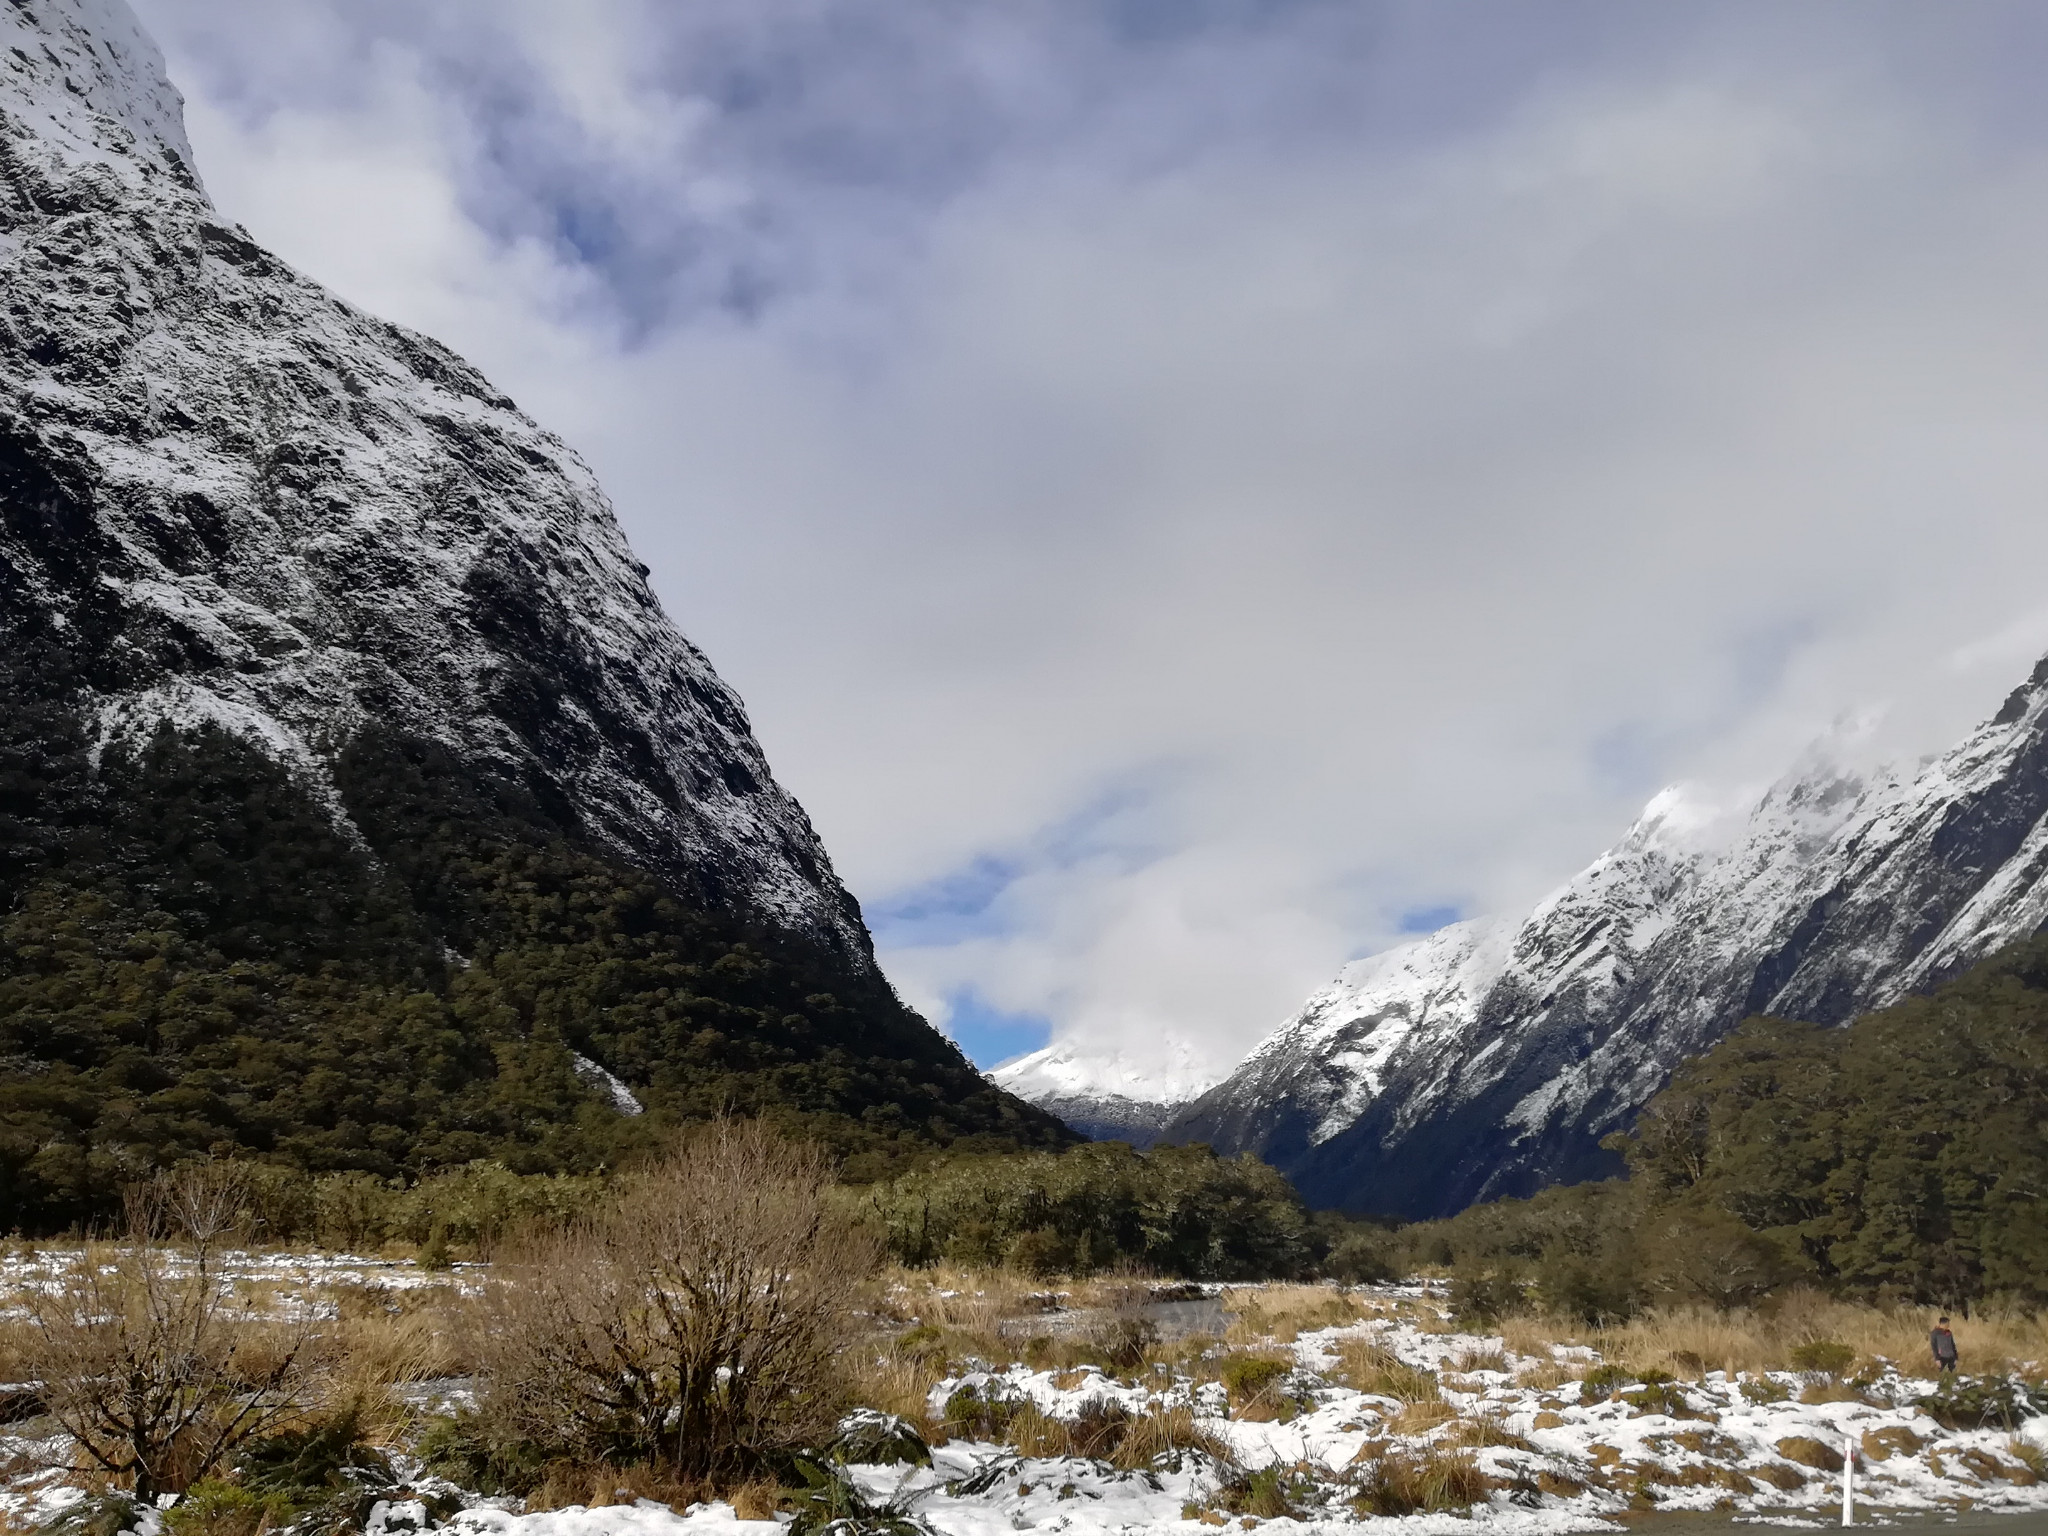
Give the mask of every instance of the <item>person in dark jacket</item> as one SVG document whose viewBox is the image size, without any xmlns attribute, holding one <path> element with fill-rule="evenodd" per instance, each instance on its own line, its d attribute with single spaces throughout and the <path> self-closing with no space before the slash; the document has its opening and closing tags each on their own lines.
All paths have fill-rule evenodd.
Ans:
<svg viewBox="0 0 2048 1536">
<path fill-rule="evenodd" d="M 1950 1318 L 1945 1315 L 1940 1317 L 1935 1327 L 1930 1334 L 1930 1344 L 1934 1358 L 1940 1373 L 1944 1376 L 1952 1374 L 1956 1369 L 1959 1357 L 1956 1343 L 1949 1326 Z"/>
</svg>

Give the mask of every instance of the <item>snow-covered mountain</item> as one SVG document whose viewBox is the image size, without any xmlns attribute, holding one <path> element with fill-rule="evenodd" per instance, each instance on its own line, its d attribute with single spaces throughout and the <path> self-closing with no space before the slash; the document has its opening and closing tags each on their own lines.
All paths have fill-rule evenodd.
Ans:
<svg viewBox="0 0 2048 1536">
<path fill-rule="evenodd" d="M 1702 838 L 1703 820 L 1677 791 L 1660 794 L 1618 844 L 1520 920 L 1480 918 L 1353 964 L 1251 1053 L 1229 1078 L 1177 1113 L 1160 1138 L 1256 1152 L 1289 1173 L 1313 1204 L 1413 1216 L 1449 1213 L 1477 1200 L 1608 1173 L 1618 1165 L 1600 1139 L 1625 1126 L 1682 1059 L 1708 1048 L 1743 1018 L 1761 1012 L 1833 1024 L 1927 986 L 2048 921 L 2048 660 L 1987 724 L 1911 776 L 1850 774 L 1818 751 L 1761 797 L 1732 841 Z"/>
<path fill-rule="evenodd" d="M 367 315 L 292 270 L 219 214 L 203 189 L 159 53 L 120 0 L 15 0 L 0 10 L 0 630 L 11 666 L 7 703 L 18 710 L 30 699 L 85 717 L 97 746 L 211 722 L 285 765 L 348 823 L 334 780 L 336 760 L 370 729 L 520 788 L 553 820 L 710 905 L 825 946 L 862 974 L 874 972 L 867 933 L 802 810 L 773 780 L 738 698 L 664 615 L 588 467 L 439 342 Z"/>
<path fill-rule="evenodd" d="M 1216 1084 L 1220 1075 L 1203 1064 L 1185 1043 L 1165 1042 L 1142 1059 L 1115 1048 L 1090 1049 L 1074 1041 L 1059 1041 L 997 1067 L 987 1075 L 1005 1090 L 1056 1115 L 1075 1130 L 1095 1140 L 1120 1140 L 1148 1147 L 1185 1106 Z"/>
</svg>

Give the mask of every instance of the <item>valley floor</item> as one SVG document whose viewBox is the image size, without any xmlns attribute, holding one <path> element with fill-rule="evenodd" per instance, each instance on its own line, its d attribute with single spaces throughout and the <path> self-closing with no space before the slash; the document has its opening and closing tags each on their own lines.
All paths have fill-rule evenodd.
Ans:
<svg viewBox="0 0 2048 1536">
<path fill-rule="evenodd" d="M 1430 1286 L 1150 1288 L 1129 1281 L 1027 1293 L 1013 1279 L 899 1274 L 873 1336 L 866 1420 L 920 1434 L 931 1464 L 871 1464 L 849 1454 L 844 1476 L 868 1506 L 854 1531 L 947 1536 L 1271 1529 L 1272 1535 L 1393 1522 L 1418 1536 L 1483 1529 L 1504 1536 L 1632 1527 L 1678 1534 L 1758 1522 L 1817 1527 L 1840 1523 L 1843 1452 L 1853 1452 L 1859 1524 L 2000 1519 L 1998 1531 L 2048 1533 L 2048 1416 L 1987 1428 L 1944 1425 L 1927 1406 L 1939 1383 L 1867 1357 L 1853 1373 L 1713 1369 L 1677 1351 L 1670 1374 L 1634 1361 L 1598 1376 L 1603 1351 L 1520 1323 L 1501 1334 L 1457 1330 Z M 790 1518 L 756 1496 L 746 1520 L 727 1502 L 672 1506 L 604 1487 L 530 1502 L 480 1498 L 428 1477 L 403 1457 L 408 1427 L 422 1410 L 462 1404 L 473 1390 L 454 1357 L 423 1343 L 388 1372 L 395 1405 L 387 1426 L 399 1471 L 414 1478 L 371 1511 L 371 1536 L 427 1529 L 431 1496 L 460 1498 L 444 1527 L 459 1536 L 773 1536 Z M 238 1262 L 250 1303 L 362 1313 L 366 1296 L 394 1318 L 417 1318 L 432 1295 L 454 1304 L 483 1277 L 476 1265 L 438 1274 L 375 1259 L 251 1256 Z M 29 1530 L 85 1496 L 47 1419 L 0 1427 L 0 1522 Z M 73 1253 L 12 1254 L 0 1274 L 6 1286 L 50 1285 Z M 1140 1343 L 1109 1365 L 1076 1361 L 1083 1340 L 1119 1330 Z"/>
</svg>

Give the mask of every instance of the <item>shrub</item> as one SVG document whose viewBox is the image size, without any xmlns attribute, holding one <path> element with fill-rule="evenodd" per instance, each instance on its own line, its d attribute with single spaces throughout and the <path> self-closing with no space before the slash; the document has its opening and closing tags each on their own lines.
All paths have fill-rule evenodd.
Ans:
<svg viewBox="0 0 2048 1536">
<path fill-rule="evenodd" d="M 1128 1373 L 1143 1365 L 1150 1350 L 1157 1345 L 1159 1337 L 1157 1326 L 1136 1309 L 1121 1309 L 1089 1329 L 1086 1339 L 1087 1348 L 1103 1366 L 1120 1373 Z"/>
<path fill-rule="evenodd" d="M 233 1165 L 206 1163 L 189 1166 L 127 1190 L 127 1236 L 109 1265 L 84 1261 L 58 1287 L 26 1290 L 23 1299 L 34 1323 L 20 1343 L 21 1364 L 41 1383 L 44 1405 L 94 1467 L 117 1478 L 131 1479 L 139 1501 L 181 1491 L 222 1468 L 243 1445 L 277 1429 L 300 1412 L 316 1386 L 318 1340 L 309 1318 L 267 1324 L 250 1321 L 234 1306 L 221 1252 L 245 1197 L 241 1173 Z M 174 1257 L 164 1244 L 174 1236 L 186 1244 L 185 1254 Z"/>
<path fill-rule="evenodd" d="M 879 1465 L 931 1466 L 931 1453 L 929 1445 L 917 1427 L 905 1418 L 869 1409 L 858 1409 L 841 1422 L 829 1449 L 832 1460 L 844 1463 Z"/>
<path fill-rule="evenodd" d="M 1320 1270 L 1326 1276 L 1350 1285 L 1383 1283 L 1396 1279 L 1398 1274 L 1384 1237 L 1353 1232 L 1339 1241 L 1322 1262 Z"/>
<path fill-rule="evenodd" d="M 542 1484 L 550 1457 L 548 1447 L 507 1435 L 502 1426 L 489 1423 L 475 1410 L 465 1410 L 428 1421 L 415 1444 L 415 1454 L 426 1472 L 487 1496 L 526 1496 Z"/>
<path fill-rule="evenodd" d="M 1471 1455 L 1428 1446 L 1415 1450 L 1387 1450 L 1383 1454 L 1354 1466 L 1347 1477 L 1355 1491 L 1350 1500 L 1353 1511 L 1362 1516 L 1400 1516 L 1429 1511 L 1464 1510 L 1487 1496 L 1487 1481 Z"/>
<path fill-rule="evenodd" d="M 333 1413 L 313 1419 L 291 1429 L 247 1443 L 235 1460 L 236 1477 L 243 1487 L 297 1509 L 310 1508 L 362 1487 L 390 1487 L 396 1480 L 387 1457 L 366 1442 L 360 1404 L 350 1403 Z"/>
<path fill-rule="evenodd" d="M 1487 1326 L 1522 1310 L 1524 1303 L 1523 1286 L 1510 1275 L 1494 1272 L 1460 1275 L 1453 1283 L 1450 1298 L 1454 1318 L 1462 1326 Z"/>
<path fill-rule="evenodd" d="M 1314 1500 L 1316 1492 L 1313 1480 L 1275 1465 L 1252 1470 L 1234 1469 L 1222 1482 L 1211 1502 L 1231 1513 L 1256 1519 L 1302 1518 L 1303 1506 Z"/>
<path fill-rule="evenodd" d="M 1789 1387 L 1764 1374 L 1740 1382 L 1739 1391 L 1746 1401 L 1760 1406 L 1787 1401 L 1791 1394 Z"/>
<path fill-rule="evenodd" d="M 1007 1266 L 1035 1278 L 1045 1279 L 1070 1271 L 1074 1266 L 1074 1246 L 1056 1230 L 1046 1227 L 1023 1232 L 1014 1239 L 1007 1252 Z"/>
<path fill-rule="evenodd" d="M 1141 1152 L 1121 1143 L 1094 1143 L 1060 1153 L 956 1156 L 937 1161 L 869 1190 L 866 1202 L 896 1259 L 908 1265 L 929 1264 L 943 1254 L 1003 1254 L 1013 1266 L 1036 1275 L 1089 1272 L 1126 1261 L 1162 1275 L 1201 1279 L 1272 1279 L 1306 1273 L 1313 1254 L 1311 1223 L 1298 1195 L 1278 1172 L 1250 1157 L 1218 1158 L 1207 1147 L 1163 1147 Z"/>
<path fill-rule="evenodd" d="M 1025 1404 L 1025 1399 L 1009 1393 L 994 1383 L 970 1383 L 955 1390 L 946 1401 L 944 1412 L 944 1424 L 949 1433 L 968 1438 L 993 1441 L 1002 1439 Z"/>
<path fill-rule="evenodd" d="M 509 1266 L 489 1293 L 486 1417 L 514 1440 L 556 1449 L 570 1458 L 656 1461 L 680 1478 L 728 1478 L 757 1468 L 775 1454 L 825 1439 L 837 1421 L 838 1358 L 847 1345 L 851 1306 L 880 1264 L 877 1244 L 828 1198 L 829 1169 L 821 1149 L 784 1140 L 756 1121 L 720 1121 L 709 1126 L 638 1178 L 581 1228 L 536 1241 Z"/>
<path fill-rule="evenodd" d="M 1795 1369 L 1831 1379 L 1838 1378 L 1854 1363 L 1856 1353 L 1854 1349 L 1837 1341 L 1823 1339 L 1803 1343 L 1793 1348 L 1790 1354 L 1791 1363 Z"/>
<path fill-rule="evenodd" d="M 293 1512 L 290 1501 L 274 1494 L 267 1496 L 248 1488 L 209 1477 L 192 1485 L 163 1519 L 170 1536 L 256 1536 L 259 1531 L 285 1523 Z"/>
<path fill-rule="evenodd" d="M 1623 1387 L 1635 1383 L 1639 1378 L 1619 1365 L 1603 1364 L 1588 1372 L 1581 1382 L 1580 1397 L 1582 1405 L 1590 1406 L 1609 1400 Z"/>
<path fill-rule="evenodd" d="M 1996 1428 L 2014 1431 L 2023 1420 L 2048 1411 L 2048 1388 L 2034 1387 L 2018 1380 L 1976 1379 L 1966 1378 L 1944 1382 L 1936 1393 L 1916 1399 L 1916 1404 L 1947 1429 Z"/>
<path fill-rule="evenodd" d="M 1692 1417 L 1693 1412 L 1682 1388 L 1667 1376 L 1661 1380 L 1649 1381 L 1639 1389 L 1621 1394 L 1621 1399 L 1640 1415 L 1659 1414 L 1671 1417 Z M 1647 1375 L 1663 1376 L 1662 1372 L 1652 1372 Z"/>
<path fill-rule="evenodd" d="M 1246 1355 L 1235 1355 L 1224 1359 L 1218 1376 L 1233 1404 L 1242 1404 L 1266 1392 L 1281 1382 L 1290 1370 L 1289 1362 L 1269 1357 Z"/>
</svg>

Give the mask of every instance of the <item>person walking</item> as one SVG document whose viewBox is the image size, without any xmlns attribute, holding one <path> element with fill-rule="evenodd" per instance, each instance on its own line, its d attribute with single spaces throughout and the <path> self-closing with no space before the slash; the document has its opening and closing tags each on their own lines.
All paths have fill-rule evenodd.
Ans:
<svg viewBox="0 0 2048 1536">
<path fill-rule="evenodd" d="M 1943 1314 L 1930 1334 L 1930 1346 L 1940 1374 L 1945 1378 L 1955 1372 L 1959 1357 L 1956 1342 L 1949 1326 L 1950 1318 Z"/>
</svg>

